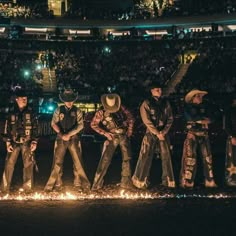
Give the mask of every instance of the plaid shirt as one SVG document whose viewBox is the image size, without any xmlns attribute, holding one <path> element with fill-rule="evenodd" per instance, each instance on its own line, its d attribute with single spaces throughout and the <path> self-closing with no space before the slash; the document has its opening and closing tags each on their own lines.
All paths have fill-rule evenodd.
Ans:
<svg viewBox="0 0 236 236">
<path fill-rule="evenodd" d="M 100 124 L 104 119 L 104 112 L 106 112 L 102 109 L 101 109 L 99 110 L 98 110 L 92 120 L 91 124 L 91 128 L 95 130 L 98 133 L 105 136 L 106 133 L 110 131 L 101 127 Z M 123 106 L 121 106 L 120 110 L 117 112 L 121 112 L 125 115 L 126 119 L 123 123 L 124 127 L 128 128 L 127 129 L 127 136 L 129 137 L 131 136 L 133 132 L 134 120 L 133 116 L 128 109 Z"/>
</svg>

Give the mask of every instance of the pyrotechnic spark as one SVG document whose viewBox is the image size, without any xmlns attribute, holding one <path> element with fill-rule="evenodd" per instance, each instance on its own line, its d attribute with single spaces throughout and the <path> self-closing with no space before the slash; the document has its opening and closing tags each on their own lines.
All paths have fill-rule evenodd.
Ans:
<svg viewBox="0 0 236 236">
<path fill-rule="evenodd" d="M 155 200 L 161 199 L 159 200 L 166 199 L 184 199 L 186 198 L 191 199 L 195 198 L 200 199 L 221 199 L 236 198 L 235 194 L 222 193 L 212 194 L 181 194 L 169 193 L 147 192 L 149 191 L 143 192 L 132 192 L 124 190 L 113 192 L 109 192 L 103 191 L 100 193 L 85 193 L 63 192 L 64 193 L 56 192 L 47 193 L 43 192 L 37 192 L 29 194 L 24 193 L 19 191 L 18 193 L 11 194 L 7 194 L 0 196 L 0 201 L 55 201 L 63 201 L 92 200 L 116 199 L 133 200 Z"/>
</svg>

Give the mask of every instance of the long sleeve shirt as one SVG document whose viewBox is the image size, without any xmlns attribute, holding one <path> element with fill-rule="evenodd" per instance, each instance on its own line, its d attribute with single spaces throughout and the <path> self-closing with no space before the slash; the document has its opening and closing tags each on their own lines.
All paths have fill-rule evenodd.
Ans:
<svg viewBox="0 0 236 236">
<path fill-rule="evenodd" d="M 105 135 L 106 133 L 118 128 L 122 129 L 122 128 L 126 129 L 128 137 L 129 136 L 131 136 L 133 131 L 134 121 L 133 115 L 131 113 L 128 109 L 123 106 L 122 105 L 119 111 L 115 113 L 111 113 L 107 115 L 106 111 L 102 109 L 98 110 L 92 120 L 91 124 L 91 128 L 95 130 L 98 134 Z M 114 115 L 120 115 L 119 120 L 120 124 L 118 124 L 115 120 Z"/>
</svg>

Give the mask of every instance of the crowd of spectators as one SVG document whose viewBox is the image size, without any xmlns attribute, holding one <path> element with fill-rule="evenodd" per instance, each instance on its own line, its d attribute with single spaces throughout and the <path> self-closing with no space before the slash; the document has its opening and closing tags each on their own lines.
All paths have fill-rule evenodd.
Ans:
<svg viewBox="0 0 236 236">
<path fill-rule="evenodd" d="M 1 105 L 3 105 L 9 97 L 14 91 L 15 87 L 20 86 L 25 88 L 31 93 L 37 96 L 42 93 L 42 89 L 39 83 L 36 83 L 36 80 L 40 78 L 40 74 L 37 67 L 40 63 L 37 59 L 37 53 L 28 53 L 24 51 L 14 52 L 2 50 L 0 52 L 0 82 L 1 80 L 0 91 L 1 95 L 0 100 Z"/>
<path fill-rule="evenodd" d="M 236 9 L 236 1 L 234 0 L 197 0 L 199 1 L 191 0 L 184 0 L 180 1 L 181 3 L 181 15 L 187 15 L 185 16 L 192 15 L 207 15 L 221 13 L 226 13 L 228 14 L 235 13 Z"/>
<path fill-rule="evenodd" d="M 131 6 L 130 5 L 125 8 L 110 9 L 106 7 L 96 7 L 86 5 L 75 8 L 69 9 L 65 16 L 68 17 L 75 17 L 86 20 L 87 19 L 104 19 L 121 20 L 144 19 L 150 19 L 162 17 L 179 16 L 205 15 L 214 14 L 228 14 L 235 13 L 236 9 L 236 0 L 197 0 L 199 1 L 193 0 L 167 1 L 153 0 L 155 1 L 142 1 L 138 0 L 133 2 L 135 3 Z"/>
<path fill-rule="evenodd" d="M 103 93 L 110 92 L 118 92 L 130 105 L 137 104 L 146 95 L 148 84 L 154 80 L 167 84 L 180 65 L 181 57 L 190 51 L 194 51 L 197 55 L 190 65 L 187 73 L 181 82 L 176 88 L 175 94 L 184 98 L 184 94 L 192 88 L 197 88 L 209 91 L 210 94 L 228 94 L 235 92 L 236 82 L 236 74 L 235 70 L 236 58 L 236 44 L 235 37 L 221 37 L 215 38 L 176 40 L 146 41 L 129 41 L 109 42 L 105 41 L 95 42 L 82 42 L 78 43 L 74 42 L 39 42 L 17 41 L 1 40 L 0 45 L 0 65 L 1 93 L 9 91 L 13 86 L 22 85 L 36 95 L 42 93 L 42 88 L 39 81 L 42 80 L 42 73 L 36 67 L 40 66 L 50 67 L 55 71 L 58 89 L 59 91 L 66 87 L 71 87 L 77 90 L 80 95 L 95 95 L 98 97 Z M 51 54 L 51 67 L 45 62 L 45 55 Z"/>
<path fill-rule="evenodd" d="M 11 3 L 0 3 L 0 18 L 26 18 L 24 19 L 31 18 L 29 19 L 36 18 L 49 18 L 52 16 L 52 12 L 48 11 L 48 9 L 47 5 L 40 4 L 28 5 L 22 5 L 13 3 L 9 2 Z"/>
<path fill-rule="evenodd" d="M 149 42 L 134 42 L 130 43 L 107 44 L 105 43 L 100 45 L 92 44 L 73 52 L 68 49 L 65 51 L 56 51 L 55 56 L 56 74 L 59 88 L 64 87 L 69 83 L 72 87 L 79 88 L 80 93 L 85 94 L 101 94 L 105 92 L 116 90 L 125 98 L 128 94 L 143 95 L 144 90 L 152 80 L 157 80 L 164 84 L 166 84 L 175 70 L 176 70 L 180 62 L 178 57 L 179 51 L 174 48 L 165 48 L 154 43 Z"/>
<path fill-rule="evenodd" d="M 62 17 L 69 18 L 75 18 L 85 20 L 97 19 L 108 20 L 121 20 L 144 19 L 153 19 L 161 17 L 184 16 L 201 15 L 218 14 L 216 13 L 227 14 L 235 13 L 236 9 L 236 0 L 197 0 L 162 1 L 158 0 L 150 1 L 140 1 L 133 1 L 133 4 L 127 4 L 127 6 L 120 4 L 120 6 L 113 7 L 106 1 L 102 1 L 98 4 L 90 4 L 85 1 L 77 4 L 69 5 L 67 10 L 64 14 L 62 11 Z M 29 5 L 25 5 L 13 3 L 0 3 L 0 17 L 19 18 L 53 18 L 53 11 L 48 9 L 47 4 L 43 4 L 39 2 L 34 1 Z"/>
<path fill-rule="evenodd" d="M 144 88 L 155 79 L 166 84 L 175 70 L 176 70 L 180 62 L 179 57 L 179 49 L 167 44 L 163 44 L 157 41 L 149 42 L 145 41 L 141 42 L 138 41 L 134 42 L 86 42 L 78 44 L 71 42 L 64 43 L 42 42 L 16 41 L 10 41 L 6 39 L 1 41 L 0 46 L 1 53 L 0 58 L 0 72 L 1 82 L 0 91 L 9 91 L 13 86 L 22 85 L 29 90 L 39 89 L 43 74 L 39 71 L 44 67 L 50 67 L 50 69 L 55 69 L 57 82 L 58 86 L 58 90 L 69 86 L 78 90 L 81 95 L 95 94 L 99 95 L 109 90 L 114 91 L 119 91 L 125 98 L 127 93 L 131 94 L 134 93 L 144 95 Z M 47 55 L 50 55 L 50 63 L 47 65 Z"/>
<path fill-rule="evenodd" d="M 208 91 L 212 94 L 228 94 L 236 92 L 236 72 L 235 68 L 236 64 L 236 44 L 233 36 L 227 40 L 218 39 L 202 41 L 201 40 L 198 48 L 196 57 L 191 64 L 187 72 L 182 81 L 178 86 L 176 90 L 177 93 L 183 94 L 191 88 L 197 88 Z"/>
</svg>

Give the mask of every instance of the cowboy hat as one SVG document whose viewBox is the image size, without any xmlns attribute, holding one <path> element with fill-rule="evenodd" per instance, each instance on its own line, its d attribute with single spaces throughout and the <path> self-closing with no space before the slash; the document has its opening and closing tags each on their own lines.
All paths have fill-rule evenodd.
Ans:
<svg viewBox="0 0 236 236">
<path fill-rule="evenodd" d="M 24 89 L 18 88 L 20 89 L 16 89 L 14 92 L 15 97 L 27 97 L 28 95 L 25 89 Z"/>
<path fill-rule="evenodd" d="M 101 96 L 101 102 L 105 110 L 111 113 L 115 113 L 116 112 L 120 109 L 121 101 L 120 96 L 117 94 L 105 94 Z"/>
<path fill-rule="evenodd" d="M 148 85 L 148 89 L 151 90 L 155 88 L 163 88 L 163 84 L 158 81 L 153 81 Z"/>
<path fill-rule="evenodd" d="M 59 99 L 63 102 L 74 102 L 76 101 L 78 97 L 78 93 L 73 92 L 73 90 L 71 89 L 65 89 L 64 92 L 59 94 Z"/>
<path fill-rule="evenodd" d="M 192 90 L 186 94 L 185 98 L 185 102 L 187 103 L 191 103 L 193 97 L 198 94 L 202 94 L 203 96 L 209 93 L 207 91 L 197 90 L 199 89 L 194 89 Z"/>
</svg>

